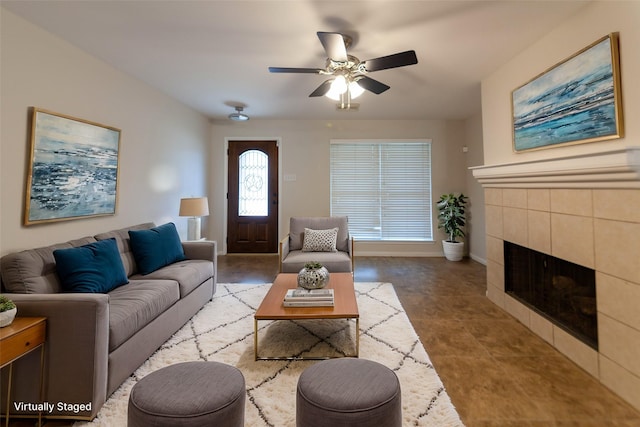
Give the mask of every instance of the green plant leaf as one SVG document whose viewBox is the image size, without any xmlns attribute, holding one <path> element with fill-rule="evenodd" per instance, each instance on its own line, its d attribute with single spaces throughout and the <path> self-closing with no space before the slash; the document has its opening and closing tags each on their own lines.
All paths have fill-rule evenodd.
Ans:
<svg viewBox="0 0 640 427">
<path fill-rule="evenodd" d="M 436 204 L 439 211 L 438 218 L 438 229 L 443 229 L 448 236 L 448 241 L 455 242 L 455 237 L 464 237 L 465 235 L 463 228 L 466 224 L 465 211 L 465 206 L 468 202 L 468 198 L 462 194 L 456 195 L 452 193 L 440 195 L 440 198 Z"/>
</svg>

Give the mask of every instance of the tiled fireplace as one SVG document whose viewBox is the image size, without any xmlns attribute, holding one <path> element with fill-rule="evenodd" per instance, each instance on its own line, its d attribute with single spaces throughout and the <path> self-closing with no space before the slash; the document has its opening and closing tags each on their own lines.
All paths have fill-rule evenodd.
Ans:
<svg viewBox="0 0 640 427">
<path fill-rule="evenodd" d="M 640 409 L 640 148 L 558 159 L 472 168 L 474 175 L 484 187 L 487 249 L 487 295 L 490 299 L 635 407 Z M 505 241 L 582 266 L 595 271 L 598 346 L 588 345 L 558 325 L 506 292 L 504 246 Z"/>
<path fill-rule="evenodd" d="M 506 241 L 504 241 L 504 265 L 505 269 L 504 280 L 507 295 L 528 306 L 552 322 L 594 349 L 598 351 L 597 318 L 597 302 L 594 270 L 547 254 Z"/>
</svg>

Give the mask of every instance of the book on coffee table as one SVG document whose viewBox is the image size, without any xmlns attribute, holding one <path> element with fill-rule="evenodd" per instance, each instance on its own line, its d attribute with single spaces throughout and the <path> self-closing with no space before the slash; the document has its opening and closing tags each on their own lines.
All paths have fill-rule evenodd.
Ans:
<svg viewBox="0 0 640 427">
<path fill-rule="evenodd" d="M 297 301 L 285 300 L 283 303 L 284 307 L 330 307 L 334 306 L 334 300 L 304 301 Z"/>
<path fill-rule="evenodd" d="M 334 289 L 316 289 L 312 290 L 300 289 L 289 289 L 286 294 L 283 303 L 285 307 L 319 307 L 334 306 Z"/>
<path fill-rule="evenodd" d="M 334 296 L 334 289 L 317 289 L 309 290 L 301 288 L 296 289 L 289 289 L 285 296 L 285 300 L 292 300 L 299 301 L 308 300 L 312 301 L 325 300 L 333 300 Z"/>
</svg>

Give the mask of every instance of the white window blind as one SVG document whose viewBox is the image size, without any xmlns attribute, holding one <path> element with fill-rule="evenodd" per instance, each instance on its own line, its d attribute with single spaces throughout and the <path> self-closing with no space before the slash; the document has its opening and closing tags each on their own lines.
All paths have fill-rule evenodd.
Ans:
<svg viewBox="0 0 640 427">
<path fill-rule="evenodd" d="M 340 140 L 331 142 L 330 164 L 331 172 L 331 214 L 335 216 L 345 215 L 349 217 L 349 226 L 351 234 L 359 240 L 428 241 L 433 240 L 431 210 L 431 140 L 409 141 L 358 141 Z"/>
</svg>

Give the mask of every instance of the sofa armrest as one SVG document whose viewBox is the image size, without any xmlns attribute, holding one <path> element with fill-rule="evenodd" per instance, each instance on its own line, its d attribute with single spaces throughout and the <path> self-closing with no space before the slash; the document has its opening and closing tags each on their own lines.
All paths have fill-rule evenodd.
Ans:
<svg viewBox="0 0 640 427">
<path fill-rule="evenodd" d="M 288 234 L 280 241 L 279 246 L 279 271 L 282 272 L 282 263 L 284 259 L 289 254 L 290 250 L 290 235 Z"/>
<path fill-rule="evenodd" d="M 217 286 L 217 241 L 203 240 L 205 241 L 188 241 L 182 242 L 183 249 L 186 257 L 189 259 L 195 259 L 211 261 L 213 262 L 213 294 L 215 294 Z"/>
<path fill-rule="evenodd" d="M 349 234 L 348 249 L 349 256 L 351 260 L 351 270 L 354 275 L 355 273 L 355 252 L 354 254 L 355 246 L 355 238 Z"/>
<path fill-rule="evenodd" d="M 5 294 L 17 304 L 18 316 L 43 316 L 47 318 L 46 329 L 45 354 L 44 401 L 83 404 L 91 404 L 86 411 L 75 412 L 63 410 L 57 407 L 49 415 L 93 418 L 106 400 L 108 365 L 109 311 L 107 294 Z M 12 397 L 12 401 L 36 402 L 40 401 L 38 390 L 33 384 L 38 384 L 40 369 L 40 357 L 31 357 L 38 351 L 14 362 L 15 388 Z"/>
<path fill-rule="evenodd" d="M 183 249 L 186 257 L 189 259 L 197 259 L 213 261 L 215 265 L 217 258 L 217 241 L 206 241 L 188 241 L 182 242 Z"/>
</svg>

